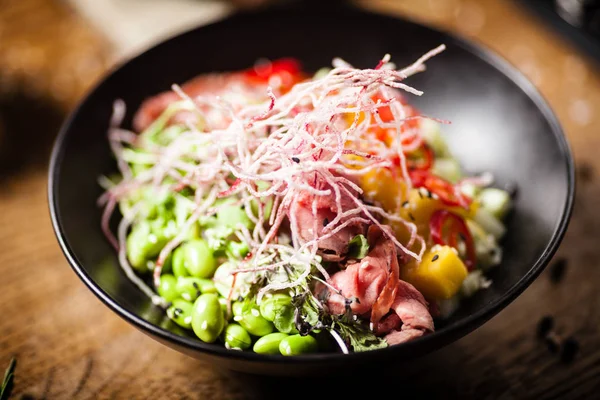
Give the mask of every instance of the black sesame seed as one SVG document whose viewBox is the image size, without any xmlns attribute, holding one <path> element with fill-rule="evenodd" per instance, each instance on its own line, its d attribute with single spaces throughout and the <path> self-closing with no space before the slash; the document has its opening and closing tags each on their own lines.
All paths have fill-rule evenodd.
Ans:
<svg viewBox="0 0 600 400">
<path fill-rule="evenodd" d="M 404 201 L 402 204 L 403 209 L 404 208 L 408 207 L 409 203 L 408 201 Z"/>
<path fill-rule="evenodd" d="M 194 288 L 194 289 L 199 290 L 199 288 L 198 283 L 194 281 L 192 284 Z"/>
<path fill-rule="evenodd" d="M 358 305 L 359 303 L 360 305 L 360 301 L 358 297 L 357 298 L 356 296 L 355 301 Z"/>
<path fill-rule="evenodd" d="M 291 158 L 293 162 L 298 163 L 300 162 L 300 159 L 296 157 L 293 157 Z"/>
<path fill-rule="evenodd" d="M 433 193 L 431 191 L 427 190 L 427 194 L 428 198 L 432 199 L 433 197 Z"/>
<path fill-rule="evenodd" d="M 432 262 L 436 261 L 439 257 L 439 255 L 437 254 L 435 254 L 432 259 Z"/>
<path fill-rule="evenodd" d="M 564 277 L 567 266 L 567 258 L 559 258 L 551 265 L 550 270 L 550 279 L 552 283 L 559 283 Z"/>
<path fill-rule="evenodd" d="M 420 189 L 416 191 L 418 192 L 418 194 L 421 199 L 423 199 L 423 197 L 422 190 Z"/>
<path fill-rule="evenodd" d="M 326 217 L 323 221 L 323 226 L 327 226 L 329 223 L 329 221 Z"/>
<path fill-rule="evenodd" d="M 561 347 L 560 358 L 562 362 L 567 363 L 572 362 L 578 352 L 579 348 L 579 343 L 574 337 L 570 337 L 565 339 Z"/>
<path fill-rule="evenodd" d="M 173 311 L 174 316 L 177 317 L 183 313 L 183 312 L 184 311 L 179 308 L 175 308 Z"/>
<path fill-rule="evenodd" d="M 547 336 L 553 328 L 554 326 L 554 320 L 552 316 L 545 316 L 538 322 L 537 329 L 537 335 L 539 338 L 543 338 Z"/>
<path fill-rule="evenodd" d="M 245 210 L 245 205 L 241 205 L 241 210 Z"/>
<path fill-rule="evenodd" d="M 411 220 L 414 221 L 415 221 L 415 217 L 411 214 L 413 213 L 410 213 L 408 214 Z"/>
</svg>

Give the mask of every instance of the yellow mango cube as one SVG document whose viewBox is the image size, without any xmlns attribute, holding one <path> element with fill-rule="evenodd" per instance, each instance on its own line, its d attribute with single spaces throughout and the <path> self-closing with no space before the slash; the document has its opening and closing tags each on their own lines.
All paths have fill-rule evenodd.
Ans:
<svg viewBox="0 0 600 400">
<path fill-rule="evenodd" d="M 435 246 L 423 255 L 422 261 L 418 264 L 416 262 L 405 265 L 402 269 L 402 279 L 410 283 L 425 296 L 428 300 L 440 300 L 452 298 L 459 291 L 462 284 L 468 273 L 467 269 L 455 250 L 449 246 Z"/>
<path fill-rule="evenodd" d="M 405 189 L 405 185 L 400 176 L 394 174 L 391 170 L 384 168 L 377 168 L 368 172 L 361 177 L 360 185 L 367 199 L 380 204 L 387 212 L 393 212 L 397 210 L 403 201 Z"/>
<path fill-rule="evenodd" d="M 417 226 L 429 224 L 432 214 L 437 210 L 443 208 L 443 205 L 440 200 L 429 196 L 427 190 L 414 188 L 410 190 L 407 203 L 403 204 L 400 210 L 400 214 L 405 220 L 414 222 Z"/>
</svg>

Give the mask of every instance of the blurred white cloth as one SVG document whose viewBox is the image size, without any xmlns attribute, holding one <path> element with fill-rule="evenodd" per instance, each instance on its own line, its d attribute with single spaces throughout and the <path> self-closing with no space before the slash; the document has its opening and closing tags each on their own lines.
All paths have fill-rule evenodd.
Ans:
<svg viewBox="0 0 600 400">
<path fill-rule="evenodd" d="M 220 19 L 228 15 L 232 10 L 229 4 L 221 1 L 201 0 L 68 0 L 76 11 L 80 13 L 94 25 L 97 30 L 104 34 L 114 47 L 115 61 L 120 61 L 133 56 L 162 40 L 199 25 L 203 25 Z"/>
</svg>

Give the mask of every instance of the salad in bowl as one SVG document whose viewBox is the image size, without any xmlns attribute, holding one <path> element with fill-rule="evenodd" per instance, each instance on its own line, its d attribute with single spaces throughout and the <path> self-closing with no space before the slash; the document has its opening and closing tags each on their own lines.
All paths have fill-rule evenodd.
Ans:
<svg viewBox="0 0 600 400">
<path fill-rule="evenodd" d="M 340 58 L 315 73 L 307 73 L 296 59 L 261 60 L 247 70 L 202 75 L 145 101 L 134 116 L 132 131 L 120 128 L 126 104 L 116 101 L 108 137 L 120 173 L 99 178 L 105 191 L 98 201 L 104 210 L 101 226 L 118 255 L 120 264 L 129 279 L 176 323 L 207 343 L 220 343 L 233 350 L 290 356 L 325 351 L 359 352 L 400 344 L 434 332 L 436 320 L 451 315 L 464 298 L 493 284 L 484 274 L 502 260 L 501 239 L 505 232 L 503 220 L 511 207 L 511 194 L 494 186 L 490 175 L 467 176 L 447 146 L 443 133 L 444 121 L 423 114 L 410 103 L 410 96 L 421 96 L 423 92 L 404 83 L 405 79 L 425 69 L 425 62 L 445 49 L 442 44 L 407 67 L 398 70 L 387 54 L 371 69 L 357 69 Z M 109 220 L 115 211 L 121 215 L 117 231 L 110 230 Z"/>
</svg>

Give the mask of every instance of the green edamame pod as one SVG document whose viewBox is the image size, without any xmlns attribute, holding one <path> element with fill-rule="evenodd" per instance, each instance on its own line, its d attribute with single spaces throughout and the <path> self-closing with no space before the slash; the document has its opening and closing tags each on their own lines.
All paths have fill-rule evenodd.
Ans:
<svg viewBox="0 0 600 400">
<path fill-rule="evenodd" d="M 216 340 L 224 329 L 225 320 L 217 294 L 211 293 L 207 293 L 199 296 L 196 300 L 193 306 L 192 317 L 192 327 L 195 334 L 203 341 L 210 344 Z"/>
<path fill-rule="evenodd" d="M 313 337 L 309 335 L 303 336 L 296 334 L 285 338 L 280 342 L 279 346 L 279 350 L 281 354 L 285 356 L 289 356 L 312 353 L 316 352 L 318 349 L 318 344 L 317 340 Z"/>
<path fill-rule="evenodd" d="M 169 318 L 175 322 L 178 325 L 184 328 L 189 329 L 191 328 L 192 320 L 192 315 L 193 305 L 192 303 L 182 299 L 176 299 L 172 301 L 172 305 L 168 308 L 166 312 Z"/>
<path fill-rule="evenodd" d="M 182 260 L 177 260 L 183 263 L 189 275 L 199 278 L 211 278 L 213 275 L 217 266 L 216 261 L 213 254 L 213 250 L 209 247 L 207 241 L 200 239 L 196 239 L 187 242 L 181 246 L 179 250 L 182 252 Z"/>
<path fill-rule="evenodd" d="M 181 298 L 192 302 L 195 301 L 197 297 L 204 293 L 216 293 L 216 288 L 211 280 L 207 279 L 198 278 L 192 277 L 177 277 L 176 290 Z"/>
<path fill-rule="evenodd" d="M 251 334 L 257 336 L 263 336 L 273 332 L 274 326 L 272 322 L 268 321 L 260 315 L 260 312 L 257 306 L 254 306 L 243 310 L 242 315 L 234 318 L 243 327 Z"/>
<path fill-rule="evenodd" d="M 235 323 L 231 323 L 226 326 L 224 334 L 224 339 L 226 347 L 234 349 L 240 349 L 244 350 L 249 348 L 251 346 L 252 342 L 251 338 L 248 332 L 240 325 Z"/>
<path fill-rule="evenodd" d="M 280 354 L 279 346 L 282 340 L 288 337 L 288 334 L 279 332 L 275 332 L 262 337 L 257 340 L 253 347 L 253 351 L 259 354 Z"/>
<path fill-rule="evenodd" d="M 176 288 L 177 282 L 177 278 L 170 274 L 165 274 L 160 277 L 160 284 L 157 290 L 159 295 L 168 302 L 170 302 L 179 297 L 179 293 Z"/>
</svg>

